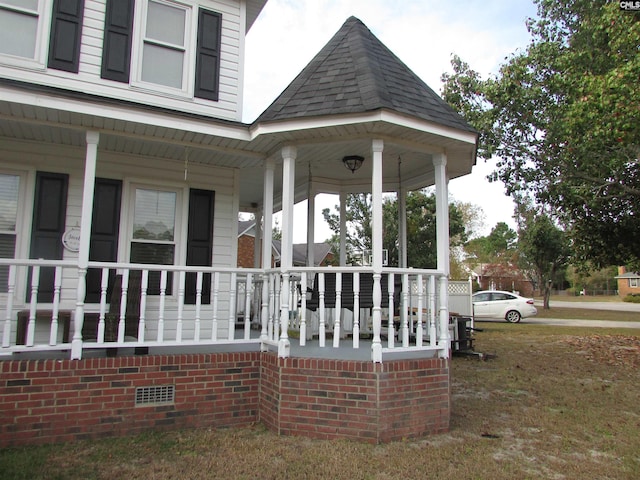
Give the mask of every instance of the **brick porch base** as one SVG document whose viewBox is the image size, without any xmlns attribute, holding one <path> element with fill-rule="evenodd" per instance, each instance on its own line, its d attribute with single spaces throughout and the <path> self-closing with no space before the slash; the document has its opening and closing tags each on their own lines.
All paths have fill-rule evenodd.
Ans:
<svg viewBox="0 0 640 480">
<path fill-rule="evenodd" d="M 159 355 L 71 360 L 0 360 L 0 447 L 68 441 L 135 434 L 148 430 L 165 430 L 193 427 L 225 427 L 247 425 L 260 421 L 276 433 L 326 439 L 347 438 L 374 443 L 380 443 L 448 431 L 450 418 L 449 363 L 446 359 L 395 360 L 377 364 L 367 361 L 291 358 L 281 359 L 274 353 L 246 352 L 178 355 Z M 164 395 L 168 392 L 174 395 L 168 400 Z"/>
</svg>

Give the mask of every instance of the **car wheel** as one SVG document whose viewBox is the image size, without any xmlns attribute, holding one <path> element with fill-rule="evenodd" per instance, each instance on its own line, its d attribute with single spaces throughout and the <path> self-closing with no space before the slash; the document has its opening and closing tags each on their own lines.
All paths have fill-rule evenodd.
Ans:
<svg viewBox="0 0 640 480">
<path fill-rule="evenodd" d="M 512 323 L 516 323 L 520 322 L 521 318 L 521 316 L 519 312 L 514 310 L 509 310 L 511 311 L 508 311 L 505 317 L 506 321 Z"/>
</svg>

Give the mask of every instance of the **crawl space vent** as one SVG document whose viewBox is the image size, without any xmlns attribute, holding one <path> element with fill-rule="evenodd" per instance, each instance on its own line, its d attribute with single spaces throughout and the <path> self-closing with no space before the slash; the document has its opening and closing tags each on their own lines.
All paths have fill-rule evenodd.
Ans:
<svg viewBox="0 0 640 480">
<path fill-rule="evenodd" d="M 135 405 L 149 405 L 173 403 L 175 399 L 175 385 L 169 385 L 165 386 L 156 386 L 136 387 Z"/>
</svg>

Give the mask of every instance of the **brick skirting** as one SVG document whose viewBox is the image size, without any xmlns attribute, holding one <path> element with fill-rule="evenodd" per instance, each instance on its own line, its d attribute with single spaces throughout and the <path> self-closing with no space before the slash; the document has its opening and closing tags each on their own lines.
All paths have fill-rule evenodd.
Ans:
<svg viewBox="0 0 640 480">
<path fill-rule="evenodd" d="M 376 443 L 386 442 L 448 431 L 450 418 L 449 363 L 446 359 L 401 360 L 375 364 L 369 361 L 347 361 L 295 358 L 279 359 L 275 353 L 246 352 L 178 355 L 159 355 L 68 360 L 0 360 L 0 447 L 58 442 L 135 434 L 149 430 L 166 430 L 194 427 L 226 427 L 247 425 L 260 421 L 276 433 L 326 439 L 347 438 Z M 175 396 L 170 401 L 136 404 L 136 390 L 167 386 Z M 145 389 L 137 397 L 144 398 Z"/>
</svg>

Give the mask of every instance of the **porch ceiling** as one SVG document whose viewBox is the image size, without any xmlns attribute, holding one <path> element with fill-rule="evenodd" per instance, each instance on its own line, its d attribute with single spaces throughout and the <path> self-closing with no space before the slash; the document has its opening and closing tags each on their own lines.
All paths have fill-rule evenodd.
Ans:
<svg viewBox="0 0 640 480">
<path fill-rule="evenodd" d="M 293 144 L 297 149 L 295 202 L 307 198 L 309 178 L 312 179 L 316 193 L 365 192 L 370 190 L 372 170 L 371 157 L 371 143 L 373 139 L 384 139 L 383 168 L 383 189 L 395 192 L 400 184 L 411 190 L 433 185 L 432 154 L 440 152 L 447 153 L 449 178 L 454 178 L 469 173 L 475 161 L 475 143 L 470 142 L 471 134 L 444 130 L 427 122 L 378 111 L 354 117 L 342 116 L 253 125 L 182 116 L 166 112 L 154 112 L 134 119 L 111 108 L 107 114 L 89 113 L 0 100 L 0 138 L 84 148 L 86 130 L 100 131 L 99 152 L 142 156 L 184 162 L 187 157 L 189 163 L 240 169 L 240 208 L 247 211 L 262 203 L 262 196 L 265 160 L 272 157 L 278 166 L 281 162 L 280 148 Z M 362 155 L 365 159 L 362 167 L 353 174 L 340 161 L 346 155 Z M 277 167 L 275 178 L 275 206 L 279 206 L 282 177 Z"/>
</svg>

